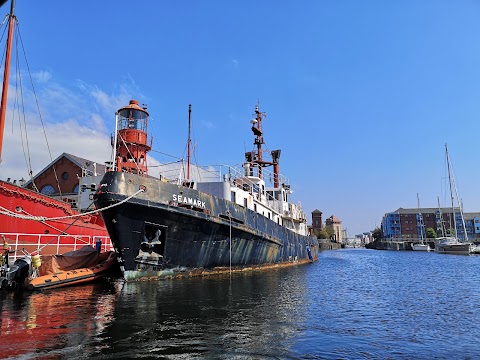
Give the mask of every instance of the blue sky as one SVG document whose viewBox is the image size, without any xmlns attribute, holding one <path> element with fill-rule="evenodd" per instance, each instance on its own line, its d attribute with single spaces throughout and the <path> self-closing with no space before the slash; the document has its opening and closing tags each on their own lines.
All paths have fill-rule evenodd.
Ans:
<svg viewBox="0 0 480 360">
<path fill-rule="evenodd" d="M 187 134 L 188 104 L 192 104 L 193 138 L 198 165 L 242 163 L 245 150 L 253 150 L 253 140 L 249 123 L 258 99 L 262 111 L 268 113 L 263 125 L 267 149 L 282 149 L 280 171 L 289 178 L 294 190 L 293 201 L 300 201 L 307 213 L 319 208 L 326 218 L 333 215 L 341 219 L 350 236 L 379 227 L 383 215 L 400 207 L 417 207 L 417 192 L 422 207 L 437 207 L 437 195 L 443 200 L 444 144 L 448 145 L 465 211 L 480 211 L 478 148 L 480 109 L 480 1 L 412 1 L 202 1 L 85 1 L 81 2 L 17 0 L 16 13 L 20 23 L 20 31 L 53 158 L 66 152 L 104 163 L 110 156 L 110 135 L 114 129 L 114 112 L 133 98 L 148 105 L 155 150 L 180 157 L 184 155 Z M 5 130 L 5 142 L 0 170 L 0 179 L 27 177 L 24 156 L 20 145 L 17 125 L 9 117 Z M 34 173 L 50 162 L 39 120 L 28 115 L 31 156 Z M 157 161 L 166 162 L 172 159 L 152 152 Z M 30 93 L 26 92 L 28 110 L 34 107 Z M 21 65 L 24 82 L 28 82 L 25 65 Z M 7 13 L 10 5 L 4 5 L 0 12 Z"/>
</svg>

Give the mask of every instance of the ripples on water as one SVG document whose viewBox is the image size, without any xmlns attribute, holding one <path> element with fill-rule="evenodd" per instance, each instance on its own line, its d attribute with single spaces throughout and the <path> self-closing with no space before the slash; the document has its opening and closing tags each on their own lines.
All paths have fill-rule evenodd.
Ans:
<svg viewBox="0 0 480 360">
<path fill-rule="evenodd" d="M 478 283 L 480 256 L 441 255 L 432 253 L 347 249 L 321 252 L 318 263 L 298 267 L 228 276 L 162 281 L 158 283 L 123 283 L 119 281 L 46 291 L 41 293 L 1 293 L 0 357 L 28 359 L 108 359 L 131 358 L 192 359 L 467 359 L 480 358 L 478 339 L 480 334 L 477 312 L 480 297 Z"/>
</svg>

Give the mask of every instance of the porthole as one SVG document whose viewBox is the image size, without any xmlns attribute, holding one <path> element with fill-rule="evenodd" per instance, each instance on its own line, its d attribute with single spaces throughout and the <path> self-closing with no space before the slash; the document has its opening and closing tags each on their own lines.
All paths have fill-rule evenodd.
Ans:
<svg viewBox="0 0 480 360">
<path fill-rule="evenodd" d="M 69 178 L 69 174 L 67 172 L 63 172 L 61 176 L 63 180 L 67 180 Z"/>
</svg>

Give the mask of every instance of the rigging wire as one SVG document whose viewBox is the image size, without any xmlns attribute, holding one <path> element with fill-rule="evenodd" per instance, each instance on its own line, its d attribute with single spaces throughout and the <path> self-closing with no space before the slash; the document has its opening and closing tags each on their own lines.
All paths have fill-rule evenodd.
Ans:
<svg viewBox="0 0 480 360">
<path fill-rule="evenodd" d="M 25 60 L 25 62 L 33 92 L 38 113 L 47 146 L 49 156 L 52 163 L 53 159 L 49 142 L 47 137 L 46 130 L 43 118 L 41 113 L 37 95 L 33 81 L 33 80 L 26 54 L 22 38 L 20 32 L 20 28 L 17 20 L 17 29 L 18 35 Z M 60 196 L 62 195 L 61 193 L 60 186 L 56 170 L 54 164 L 52 167 L 54 174 L 54 176 L 58 186 Z M 29 158 L 30 162 L 31 162 L 30 156 Z M 33 183 L 33 178 L 32 181 Z"/>
<path fill-rule="evenodd" d="M 16 71 L 15 73 L 16 77 L 15 96 L 15 100 L 14 105 L 12 111 L 12 122 L 14 122 L 16 114 L 18 114 L 18 119 L 20 131 L 21 145 L 22 145 L 23 155 L 26 165 L 29 174 L 33 174 L 31 163 L 27 129 L 25 113 L 25 109 L 23 93 L 22 79 L 20 69 L 19 59 L 18 52 L 18 37 L 16 37 Z M 20 99 L 22 103 L 22 107 L 23 111 L 20 111 L 19 96 L 19 90 L 20 88 Z M 30 176 L 32 181 L 33 187 L 38 191 L 34 182 L 32 176 Z M 23 123 L 21 115 L 23 112 Z"/>
</svg>

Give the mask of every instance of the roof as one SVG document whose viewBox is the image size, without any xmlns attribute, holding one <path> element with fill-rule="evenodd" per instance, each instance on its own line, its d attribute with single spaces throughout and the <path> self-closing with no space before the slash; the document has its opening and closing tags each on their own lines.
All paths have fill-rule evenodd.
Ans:
<svg viewBox="0 0 480 360">
<path fill-rule="evenodd" d="M 37 178 L 48 170 L 62 158 L 66 158 L 79 167 L 83 169 L 88 173 L 93 175 L 94 171 L 94 164 L 96 164 L 96 172 L 101 174 L 106 172 L 106 164 L 96 163 L 95 161 L 89 160 L 67 153 L 63 153 L 50 163 L 33 177 L 33 180 L 37 179 Z M 26 182 L 25 186 L 28 186 L 32 181 L 32 179 Z"/>
<path fill-rule="evenodd" d="M 327 221 L 331 221 L 333 223 L 341 223 L 341 220 L 335 216 L 334 215 L 330 216 L 327 220 Z"/>
<path fill-rule="evenodd" d="M 320 210 L 316 209 L 313 211 L 312 210 L 312 214 L 316 213 L 314 214 L 318 213 L 322 214 L 322 212 Z"/>
<path fill-rule="evenodd" d="M 96 161 L 89 160 L 73 155 L 66 153 L 61 154 L 66 157 L 78 166 L 85 170 L 85 171 L 93 174 L 95 170 L 94 165 L 95 164 L 97 174 L 98 173 L 105 173 L 107 168 L 105 164 L 94 162 Z"/>
</svg>

